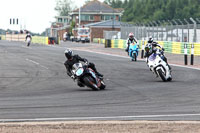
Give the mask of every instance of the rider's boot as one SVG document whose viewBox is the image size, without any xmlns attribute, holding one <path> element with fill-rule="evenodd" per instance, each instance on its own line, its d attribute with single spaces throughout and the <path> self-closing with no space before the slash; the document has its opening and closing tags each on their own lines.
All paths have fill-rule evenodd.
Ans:
<svg viewBox="0 0 200 133">
<path fill-rule="evenodd" d="M 100 77 L 103 77 L 103 74 L 99 73 L 94 65 L 92 68 L 96 74 Z"/>
<path fill-rule="evenodd" d="M 103 74 L 100 73 L 96 71 L 96 73 L 99 77 L 103 77 Z"/>
<path fill-rule="evenodd" d="M 170 71 L 171 71 L 171 66 L 167 63 L 168 66 Z"/>
<path fill-rule="evenodd" d="M 168 63 L 167 58 L 163 55 L 162 57 L 163 59 L 166 63 L 169 68 L 170 72 L 171 70 L 171 68 L 169 64 Z"/>
</svg>

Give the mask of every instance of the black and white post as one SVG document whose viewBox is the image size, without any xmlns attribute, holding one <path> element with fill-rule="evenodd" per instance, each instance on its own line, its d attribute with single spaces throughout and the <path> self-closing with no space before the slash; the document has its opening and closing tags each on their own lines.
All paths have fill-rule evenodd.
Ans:
<svg viewBox="0 0 200 133">
<path fill-rule="evenodd" d="M 187 44 L 184 44 L 184 62 L 186 66 L 187 64 Z"/>
<path fill-rule="evenodd" d="M 144 43 L 145 41 L 143 39 L 142 44 L 141 56 L 142 60 L 144 57 Z"/>
<path fill-rule="evenodd" d="M 191 44 L 191 65 L 195 64 L 194 63 L 194 44 Z"/>
</svg>

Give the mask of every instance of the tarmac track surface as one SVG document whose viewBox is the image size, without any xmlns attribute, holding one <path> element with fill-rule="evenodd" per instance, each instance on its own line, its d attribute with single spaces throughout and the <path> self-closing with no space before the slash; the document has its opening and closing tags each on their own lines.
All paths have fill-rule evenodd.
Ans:
<svg viewBox="0 0 200 133">
<path fill-rule="evenodd" d="M 36 121 L 59 120 L 200 120 L 200 78 L 199 80 L 200 70 L 172 66 L 173 72 L 173 82 L 162 82 L 161 79 L 155 77 L 149 70 L 143 61 L 131 62 L 129 58 L 125 58 L 78 50 L 78 47 L 85 47 L 93 44 L 84 44 L 84 45 L 68 42 L 59 46 L 49 46 L 37 44 L 33 44 L 27 48 L 25 43 L 17 42 L 0 41 L 0 121 Z M 105 81 L 107 85 L 106 90 L 102 91 L 92 91 L 88 88 L 80 88 L 68 77 L 67 77 L 65 68 L 63 64 L 65 62 L 64 51 L 67 47 L 76 49 L 74 52 L 79 55 L 86 58 L 90 61 L 95 63 L 98 70 L 99 71 L 104 74 Z M 111 49 L 111 52 L 115 50 L 117 49 Z"/>
</svg>

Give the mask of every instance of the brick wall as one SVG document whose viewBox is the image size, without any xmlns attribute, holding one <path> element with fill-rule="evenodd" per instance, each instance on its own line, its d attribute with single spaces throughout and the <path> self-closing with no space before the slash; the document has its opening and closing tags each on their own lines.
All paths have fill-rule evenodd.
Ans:
<svg viewBox="0 0 200 133">
<path fill-rule="evenodd" d="M 60 38 L 60 40 L 63 40 L 63 35 L 65 32 L 69 32 L 69 28 L 61 30 L 58 30 L 58 35 Z"/>
<path fill-rule="evenodd" d="M 101 21 L 101 16 L 99 15 L 95 15 L 94 17 L 94 21 L 99 22 Z"/>
<path fill-rule="evenodd" d="M 105 28 L 99 27 L 101 28 L 93 27 L 89 30 L 91 30 L 91 41 L 93 41 L 93 38 L 103 38 L 103 31 L 120 31 L 120 28 L 114 28 L 114 30 L 111 28 Z"/>
</svg>

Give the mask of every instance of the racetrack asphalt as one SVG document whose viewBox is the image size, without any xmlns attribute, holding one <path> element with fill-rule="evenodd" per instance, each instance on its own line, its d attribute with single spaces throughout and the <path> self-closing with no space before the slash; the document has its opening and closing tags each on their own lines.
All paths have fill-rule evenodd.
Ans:
<svg viewBox="0 0 200 133">
<path fill-rule="evenodd" d="M 163 82 L 152 74 L 147 67 L 144 61 L 140 60 L 136 62 L 131 62 L 129 58 L 121 55 L 112 55 L 120 49 L 109 49 L 110 54 L 103 54 L 104 48 L 98 47 L 102 52 L 97 52 L 93 49 L 88 49 L 97 44 L 81 44 L 66 42 L 58 46 L 50 46 L 38 44 L 32 44 L 28 48 L 24 42 L 16 42 L 0 41 L 0 121 L 34 121 L 57 120 L 200 120 L 200 87 L 199 70 L 182 67 L 172 66 L 172 70 L 173 82 Z M 74 49 L 74 53 L 86 58 L 90 61 L 95 63 L 98 71 L 104 74 L 104 79 L 107 85 L 106 90 L 102 91 L 92 91 L 88 88 L 79 88 L 73 80 L 68 77 L 64 66 L 65 59 L 64 52 L 66 48 Z"/>
</svg>

